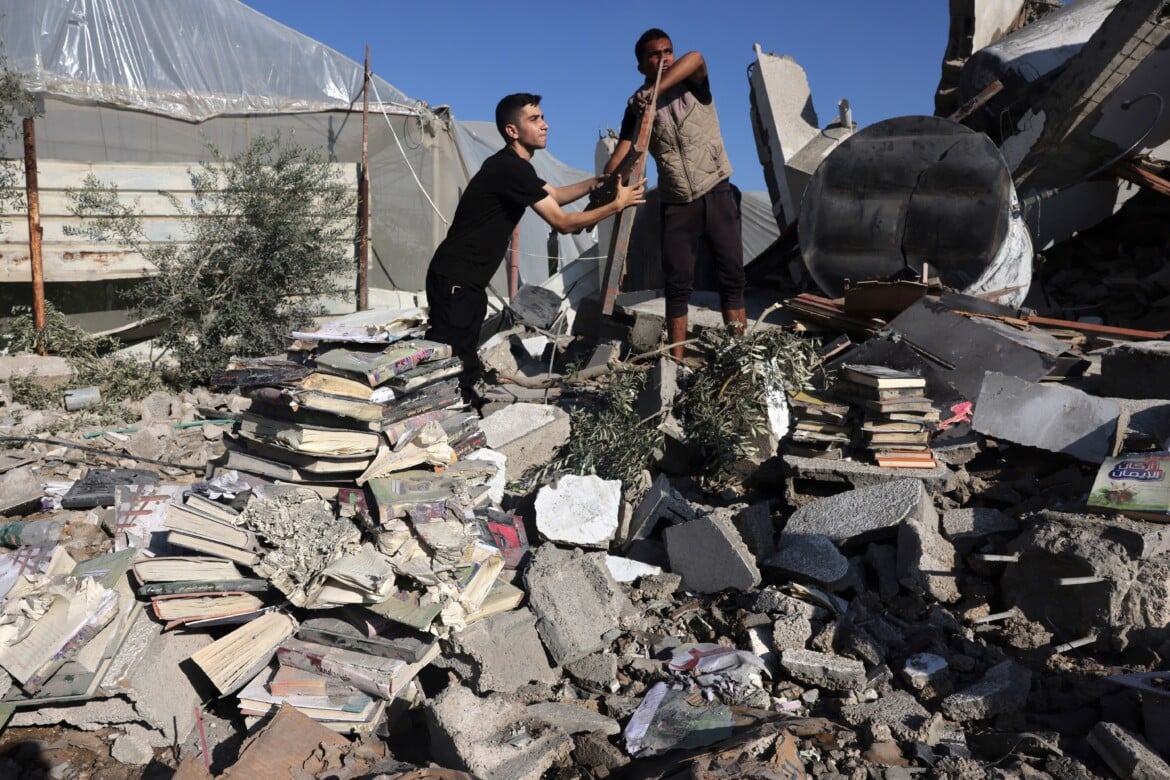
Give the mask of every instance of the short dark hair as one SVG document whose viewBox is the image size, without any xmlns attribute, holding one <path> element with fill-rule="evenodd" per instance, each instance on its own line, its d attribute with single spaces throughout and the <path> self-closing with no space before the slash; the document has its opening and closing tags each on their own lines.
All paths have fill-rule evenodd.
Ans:
<svg viewBox="0 0 1170 780">
<path fill-rule="evenodd" d="M 500 100 L 496 107 L 495 120 L 498 131 L 505 141 L 509 140 L 505 130 L 507 124 L 516 124 L 520 113 L 523 108 L 530 105 L 539 106 L 542 96 L 529 93 L 514 93 L 506 96 Z"/>
<path fill-rule="evenodd" d="M 658 28 L 652 28 L 647 30 L 640 36 L 635 45 L 635 55 L 638 63 L 641 64 L 646 45 L 651 41 L 663 38 L 670 40 L 670 36 L 664 31 Z"/>
</svg>

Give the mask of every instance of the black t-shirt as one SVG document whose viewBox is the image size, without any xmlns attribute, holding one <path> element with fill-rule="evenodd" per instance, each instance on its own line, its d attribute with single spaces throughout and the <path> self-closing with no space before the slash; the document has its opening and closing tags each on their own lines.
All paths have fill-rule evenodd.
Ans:
<svg viewBox="0 0 1170 780">
<path fill-rule="evenodd" d="M 501 263 L 510 238 L 525 209 L 546 197 L 545 183 L 537 174 L 530 161 L 522 159 L 508 146 L 487 159 L 470 181 L 458 204 L 453 221 L 444 240 L 435 252 L 430 265 L 431 270 L 449 278 L 481 289 L 485 288 Z"/>
</svg>

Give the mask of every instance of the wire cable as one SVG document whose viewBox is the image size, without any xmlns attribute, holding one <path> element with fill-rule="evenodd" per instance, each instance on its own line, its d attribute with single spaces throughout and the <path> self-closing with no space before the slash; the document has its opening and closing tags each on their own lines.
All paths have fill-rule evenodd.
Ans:
<svg viewBox="0 0 1170 780">
<path fill-rule="evenodd" d="M 420 191 L 444 225 L 449 227 L 450 223 L 440 211 L 421 181 L 413 166 L 410 162 L 400 139 L 386 111 L 382 107 L 381 112 L 395 140 L 397 147 L 413 178 Z M 383 105 L 374 80 L 371 78 L 370 83 L 379 106 Z"/>
</svg>

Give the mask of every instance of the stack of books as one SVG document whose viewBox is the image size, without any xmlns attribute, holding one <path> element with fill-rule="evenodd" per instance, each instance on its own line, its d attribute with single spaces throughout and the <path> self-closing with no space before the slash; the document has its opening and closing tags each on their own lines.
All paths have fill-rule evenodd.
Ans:
<svg viewBox="0 0 1170 780">
<path fill-rule="evenodd" d="M 300 371 L 241 372 L 238 368 L 222 372 L 216 383 L 240 387 L 253 401 L 242 417 L 235 438 L 228 441 L 222 466 L 288 482 L 317 484 L 365 482 L 371 475 L 425 464 L 444 465 L 486 443 L 475 413 L 464 409 L 457 379 L 462 367 L 448 345 L 417 339 L 388 344 L 323 343 Z"/>
<path fill-rule="evenodd" d="M 834 387 L 835 394 L 861 410 L 862 419 L 858 429 L 858 442 L 882 468 L 934 468 L 938 464 L 929 445 L 939 414 L 926 394 L 926 381 L 922 376 L 878 365 L 847 364 L 843 366 Z"/>
<path fill-rule="evenodd" d="M 788 398 L 793 420 L 792 431 L 784 446 L 784 454 L 827 459 L 841 459 L 852 440 L 855 427 L 852 420 L 851 410 L 848 404 L 836 402 L 805 392 L 800 392 Z"/>
</svg>

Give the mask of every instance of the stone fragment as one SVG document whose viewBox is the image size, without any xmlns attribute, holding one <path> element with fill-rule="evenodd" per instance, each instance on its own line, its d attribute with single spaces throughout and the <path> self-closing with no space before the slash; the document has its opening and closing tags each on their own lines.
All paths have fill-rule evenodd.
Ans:
<svg viewBox="0 0 1170 780">
<path fill-rule="evenodd" d="M 640 578 L 645 577 L 657 576 L 663 573 L 661 567 L 623 557 L 606 555 L 606 564 L 611 574 L 618 583 L 631 583 Z"/>
<path fill-rule="evenodd" d="M 801 507 L 826 495 L 825 490 L 831 489 L 834 495 L 844 489 L 862 489 L 905 479 L 897 470 L 885 469 L 873 464 L 850 460 L 833 460 L 822 458 L 809 458 L 792 455 L 783 455 L 785 479 L 785 496 L 790 506 Z M 953 491 L 957 483 L 955 472 L 941 462 L 936 468 L 916 470 L 915 478 L 921 480 L 932 493 Z"/>
<path fill-rule="evenodd" d="M 919 479 L 901 479 L 895 481 L 858 489 L 819 499 L 797 509 L 789 518 L 780 537 L 779 544 L 782 548 L 786 536 L 800 534 L 825 536 L 837 543 L 868 541 L 876 537 L 893 535 L 892 530 L 913 516 L 926 512 L 935 513 L 922 483 Z"/>
<path fill-rule="evenodd" d="M 1141 739 L 1115 723 L 1105 722 L 1098 722 L 1089 733 L 1088 742 L 1093 748 L 1118 776 L 1127 780 L 1161 780 L 1170 776 L 1170 765 Z"/>
<path fill-rule="evenodd" d="M 965 722 L 987 718 L 1021 709 L 1026 703 L 1030 689 L 1031 673 L 1027 668 L 1008 659 L 990 668 L 981 681 L 944 699 L 941 704 L 942 712 L 951 720 Z"/>
<path fill-rule="evenodd" d="M 678 362 L 662 356 L 647 374 L 645 385 L 637 400 L 637 406 L 639 417 L 644 420 L 653 417 L 660 422 L 670 412 L 678 392 Z"/>
<path fill-rule="evenodd" d="M 798 581 L 812 582 L 820 586 L 832 589 L 846 584 L 850 569 L 848 560 L 839 550 L 834 542 L 826 536 L 814 534 L 786 534 L 782 536 L 778 550 L 761 563 L 762 568 L 774 571 L 781 576 L 794 578 Z"/>
<path fill-rule="evenodd" d="M 809 650 L 791 649 L 782 651 L 780 665 L 786 673 L 801 682 L 806 684 L 837 691 L 862 691 L 867 683 L 866 671 L 862 662 L 834 655 Z"/>
<path fill-rule="evenodd" d="M 593 777 L 602 778 L 609 777 L 617 770 L 627 765 L 630 761 L 629 757 L 603 735 L 590 733 L 579 735 L 574 738 L 574 748 L 572 754 L 575 765 L 587 768 Z"/>
<path fill-rule="evenodd" d="M 572 749 L 572 740 L 556 728 L 535 730 L 526 724 L 527 714 L 524 706 L 496 695 L 480 698 L 470 690 L 458 685 L 451 685 L 429 702 L 426 713 L 432 753 L 440 764 L 465 770 L 484 780 L 539 780 L 552 765 L 566 758 Z"/>
<path fill-rule="evenodd" d="M 888 728 L 895 740 L 904 741 L 925 739 L 927 725 L 930 719 L 930 713 L 910 693 L 894 690 L 875 701 L 846 704 L 841 711 L 842 720 L 850 726 L 857 727 L 863 724 L 880 724 Z"/>
<path fill-rule="evenodd" d="M 777 618 L 773 625 L 773 641 L 778 650 L 804 649 L 813 635 L 814 631 L 811 621 L 803 614 L 788 614 Z"/>
<path fill-rule="evenodd" d="M 734 516 L 733 521 L 742 539 L 758 560 L 763 560 L 772 554 L 775 550 L 776 529 L 767 503 L 758 503 L 747 507 Z"/>
<path fill-rule="evenodd" d="M 517 479 L 530 468 L 548 462 L 568 440 L 570 429 L 570 421 L 567 413 L 555 406 L 530 403 L 517 403 L 505 407 L 489 415 L 480 421 L 489 448 L 500 452 L 507 457 L 507 480 Z"/>
<path fill-rule="evenodd" d="M 647 492 L 634 509 L 631 516 L 628 533 L 623 543 L 623 548 L 627 550 L 634 541 L 645 538 L 651 533 L 660 521 L 675 524 L 695 519 L 699 514 L 671 485 L 668 477 L 664 474 L 659 474 Z"/>
<path fill-rule="evenodd" d="M 617 656 L 611 653 L 594 653 L 566 664 L 564 669 L 578 684 L 587 689 L 595 691 L 613 691 L 617 688 L 618 660 Z"/>
<path fill-rule="evenodd" d="M 902 677 L 916 690 L 921 690 L 929 685 L 949 668 L 948 660 L 936 654 L 924 652 L 915 654 L 907 658 L 902 670 Z"/>
<path fill-rule="evenodd" d="M 606 566 L 604 554 L 565 551 L 546 543 L 537 549 L 525 574 L 526 589 L 529 595 L 529 606 L 537 616 L 537 630 L 550 654 L 558 665 L 572 661 L 604 648 L 607 643 L 604 635 L 618 627 L 619 617 L 633 608 Z"/>
<path fill-rule="evenodd" d="M 142 766 L 150 763 L 154 758 L 154 751 L 150 744 L 140 734 L 124 733 L 115 737 L 110 748 L 110 756 L 121 763 Z"/>
<path fill-rule="evenodd" d="M 702 593 L 713 593 L 728 589 L 743 591 L 752 589 L 760 583 L 761 576 L 753 555 L 741 538 L 731 520 L 714 515 L 710 515 L 665 529 L 664 537 L 672 571 L 681 575 L 684 589 Z"/>
<path fill-rule="evenodd" d="M 527 716 L 536 722 L 548 727 L 555 728 L 568 734 L 589 733 L 599 733 L 607 735 L 614 735 L 620 733 L 621 729 L 617 721 L 579 703 L 549 701 L 527 705 L 526 710 Z"/>
<path fill-rule="evenodd" d="M 511 693 L 530 682 L 555 683 L 556 675 L 550 666 L 535 626 L 535 615 L 525 607 L 492 616 L 469 625 L 455 636 L 459 652 L 469 658 L 474 669 L 472 686 L 478 693 L 493 692 Z"/>
<path fill-rule="evenodd" d="M 543 487 L 539 490 L 535 502 L 537 530 L 546 538 L 555 542 L 594 548 L 606 548 L 618 531 L 621 508 L 621 480 L 603 480 L 595 475 L 578 476 L 569 474 L 561 477 L 555 484 Z"/>
</svg>

